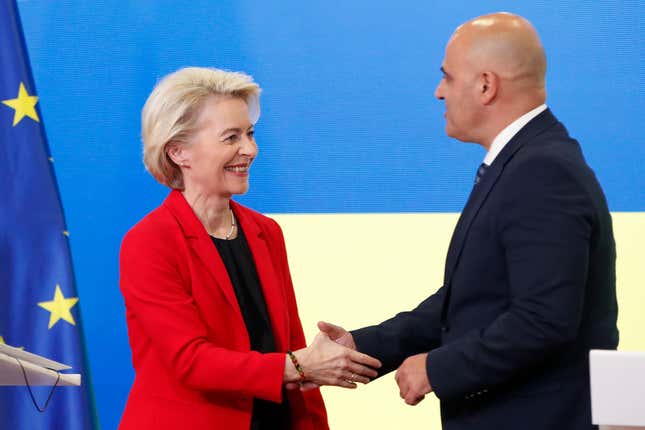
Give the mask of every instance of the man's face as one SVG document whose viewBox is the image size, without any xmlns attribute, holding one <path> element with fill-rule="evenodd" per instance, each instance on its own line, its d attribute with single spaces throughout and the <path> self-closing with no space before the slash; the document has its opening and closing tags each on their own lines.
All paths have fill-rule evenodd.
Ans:
<svg viewBox="0 0 645 430">
<path fill-rule="evenodd" d="M 446 135 L 467 142 L 476 142 L 478 122 L 481 111 L 479 106 L 477 86 L 477 80 L 478 76 L 472 64 L 468 61 L 467 54 L 468 43 L 458 34 L 454 34 L 448 44 L 441 69 L 443 76 L 435 91 L 435 97 L 445 101 Z"/>
</svg>

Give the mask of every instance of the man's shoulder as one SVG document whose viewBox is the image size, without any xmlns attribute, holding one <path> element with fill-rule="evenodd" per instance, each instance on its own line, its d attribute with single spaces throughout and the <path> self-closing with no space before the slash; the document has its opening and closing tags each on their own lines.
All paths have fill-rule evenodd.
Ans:
<svg viewBox="0 0 645 430">
<path fill-rule="evenodd" d="M 514 155 L 507 163 L 511 169 L 522 169 L 532 165 L 543 166 L 558 166 L 566 170 L 573 169 L 588 168 L 581 147 L 577 140 L 571 137 L 563 124 L 559 122 L 554 122 L 548 127 L 530 138 Z"/>
</svg>

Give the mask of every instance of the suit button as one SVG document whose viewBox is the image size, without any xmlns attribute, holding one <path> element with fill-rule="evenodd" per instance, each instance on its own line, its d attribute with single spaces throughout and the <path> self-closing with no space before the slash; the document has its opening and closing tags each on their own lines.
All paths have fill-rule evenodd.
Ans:
<svg viewBox="0 0 645 430">
<path fill-rule="evenodd" d="M 446 325 L 442 325 L 441 327 L 441 331 L 445 333 L 449 331 L 449 327 Z"/>
</svg>

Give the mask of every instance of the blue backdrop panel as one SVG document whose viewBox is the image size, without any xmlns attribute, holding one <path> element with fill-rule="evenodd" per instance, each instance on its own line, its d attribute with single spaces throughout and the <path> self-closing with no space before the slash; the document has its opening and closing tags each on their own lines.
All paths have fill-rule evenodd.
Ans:
<svg viewBox="0 0 645 430">
<path fill-rule="evenodd" d="M 540 1 L 436 2 L 409 0 L 390 2 L 295 2 L 134 0 L 127 2 L 64 1 L 24 1 L 19 3 L 29 51 L 68 222 L 90 354 L 101 421 L 105 428 L 116 427 L 132 377 L 122 304 L 118 289 L 117 253 L 121 237 L 132 224 L 160 202 L 167 191 L 150 179 L 140 163 L 139 113 L 148 93 L 161 76 L 186 65 L 212 66 L 251 73 L 263 87 L 262 115 L 256 131 L 261 153 L 252 170 L 251 192 L 239 200 L 265 213 L 364 212 L 459 212 L 464 203 L 476 168 L 485 153 L 481 148 L 449 139 L 444 135 L 443 103 L 433 99 L 445 43 L 456 25 L 474 16 L 495 10 L 510 10 L 530 18 L 542 36 L 548 54 L 548 104 L 579 141 L 604 186 L 612 211 L 645 211 L 645 178 L 641 171 L 645 155 L 641 128 L 645 105 L 644 10 L 641 1 L 553 2 Z"/>
</svg>

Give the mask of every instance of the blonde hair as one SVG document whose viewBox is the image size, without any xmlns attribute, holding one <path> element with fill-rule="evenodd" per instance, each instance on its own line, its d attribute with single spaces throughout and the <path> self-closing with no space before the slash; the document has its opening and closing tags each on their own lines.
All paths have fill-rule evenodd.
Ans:
<svg viewBox="0 0 645 430">
<path fill-rule="evenodd" d="M 214 68 L 186 67 L 166 76 L 159 81 L 149 96 L 142 110 L 142 123 L 143 161 L 146 168 L 157 181 L 169 187 L 182 190 L 184 186 L 182 173 L 178 165 L 173 162 L 168 154 L 168 149 L 173 145 L 186 145 L 190 137 L 195 130 L 198 116 L 205 101 L 212 96 L 228 96 L 241 98 L 247 103 L 252 124 L 257 121 L 260 113 L 259 100 L 261 89 L 251 76 L 240 72 L 230 72 Z"/>
</svg>

